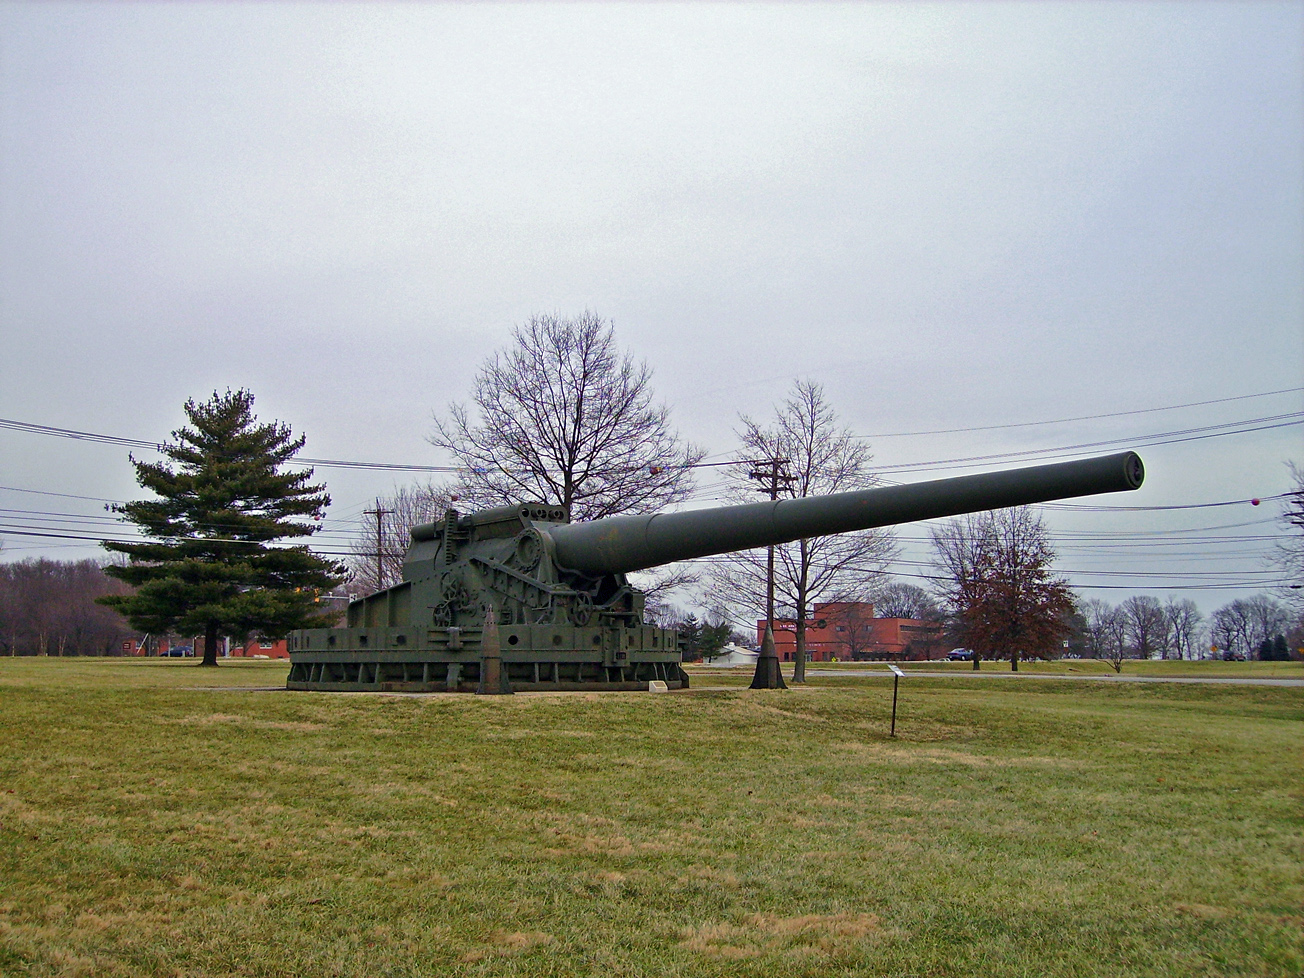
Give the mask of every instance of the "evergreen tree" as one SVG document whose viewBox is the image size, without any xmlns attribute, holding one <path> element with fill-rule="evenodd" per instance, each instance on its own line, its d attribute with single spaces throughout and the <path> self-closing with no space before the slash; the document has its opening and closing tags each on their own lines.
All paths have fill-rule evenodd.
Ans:
<svg viewBox="0 0 1304 978">
<path fill-rule="evenodd" d="M 1284 635 L 1279 634 L 1272 638 L 1265 637 L 1258 648 L 1258 658 L 1262 661 L 1290 661 L 1289 649 Z"/>
<path fill-rule="evenodd" d="M 682 654 L 684 661 L 696 661 L 701 658 L 700 645 L 702 634 L 702 625 L 694 614 L 690 614 L 674 626 L 678 632 L 681 643 Z"/>
<path fill-rule="evenodd" d="M 701 627 L 698 639 L 698 651 L 705 659 L 712 659 L 720 655 L 725 645 L 731 640 L 732 626 L 726 621 L 721 621 L 714 624 L 705 621 Z"/>
<path fill-rule="evenodd" d="M 288 425 L 256 423 L 252 394 L 244 389 L 214 396 L 200 405 L 189 399 L 184 408 L 191 425 L 172 432 L 174 442 L 161 449 L 169 461 L 149 463 L 131 458 L 140 485 L 160 498 L 115 506 L 127 522 L 135 523 L 151 541 L 138 543 L 103 542 L 106 549 L 129 556 L 128 565 L 107 567 L 105 572 L 135 587 L 134 594 L 98 599 L 126 616 L 134 627 L 151 633 L 205 634 L 203 665 L 216 665 L 218 635 L 281 637 L 292 629 L 328 625 L 334 616 L 320 613 L 315 596 L 341 581 L 343 568 L 301 546 L 269 546 L 278 539 L 311 536 L 330 501 L 323 484 L 310 484 L 312 470 L 280 471 L 305 444 L 305 437 L 293 438 Z"/>
</svg>

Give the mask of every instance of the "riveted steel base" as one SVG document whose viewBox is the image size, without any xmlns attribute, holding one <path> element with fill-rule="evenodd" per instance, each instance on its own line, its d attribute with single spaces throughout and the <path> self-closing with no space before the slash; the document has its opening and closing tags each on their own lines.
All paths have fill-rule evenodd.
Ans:
<svg viewBox="0 0 1304 978">
<path fill-rule="evenodd" d="M 481 660 L 454 662 L 394 658 L 392 654 L 366 657 L 357 653 L 328 659 L 293 655 L 286 689 L 343 692 L 451 692 L 476 693 L 480 687 Z M 502 661 L 501 678 L 515 692 L 550 691 L 646 691 L 649 680 L 665 681 L 669 689 L 689 689 L 689 678 L 677 662 L 638 662 L 622 666 L 608 667 L 599 662 L 553 661 Z"/>
</svg>

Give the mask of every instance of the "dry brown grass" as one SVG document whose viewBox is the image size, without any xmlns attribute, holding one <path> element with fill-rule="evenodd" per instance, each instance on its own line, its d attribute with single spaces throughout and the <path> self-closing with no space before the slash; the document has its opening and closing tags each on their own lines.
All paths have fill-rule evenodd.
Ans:
<svg viewBox="0 0 1304 978">
<path fill-rule="evenodd" d="M 838 913 L 829 915 L 811 914 L 787 918 L 769 914 L 750 914 L 736 924 L 712 923 L 684 929 L 680 946 L 708 957 L 739 960 L 775 954 L 809 960 L 824 959 L 846 953 L 865 942 L 882 940 L 886 932 L 875 914 Z"/>
</svg>

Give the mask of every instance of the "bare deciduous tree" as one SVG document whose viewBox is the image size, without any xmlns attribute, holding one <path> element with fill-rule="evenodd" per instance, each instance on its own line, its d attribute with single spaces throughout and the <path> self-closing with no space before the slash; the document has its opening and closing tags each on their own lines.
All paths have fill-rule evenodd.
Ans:
<svg viewBox="0 0 1304 978">
<path fill-rule="evenodd" d="M 431 443 L 447 451 L 462 469 L 455 491 L 471 509 L 534 500 L 568 506 L 574 520 L 589 520 L 617 514 L 652 512 L 687 499 L 692 486 L 691 469 L 705 454 L 700 448 L 684 444 L 670 426 L 668 408 L 653 402 L 650 368 L 617 349 L 611 324 L 587 311 L 578 317 L 536 316 L 514 331 L 514 345 L 486 360 L 475 380 L 471 407 L 452 403 L 447 419 L 436 416 Z"/>
<path fill-rule="evenodd" d="M 1202 615 L 1193 601 L 1171 597 L 1161 606 L 1156 598 L 1141 596 L 1126 599 L 1118 608 L 1098 599 L 1090 599 L 1080 602 L 1079 607 L 1086 620 L 1089 657 L 1107 659 L 1120 672 L 1123 659 L 1130 656 L 1148 658 L 1157 650 L 1165 655 L 1169 652 L 1183 659 L 1198 659 L 1203 638 Z"/>
<path fill-rule="evenodd" d="M 1152 659 L 1157 652 L 1166 659 L 1169 623 L 1162 605 L 1157 598 L 1145 594 L 1126 598 L 1118 607 L 1127 624 L 1130 647 L 1139 659 Z"/>
<path fill-rule="evenodd" d="M 377 499 L 375 509 L 364 515 L 360 528 L 350 545 L 350 555 L 347 559 L 350 588 L 362 593 L 373 593 L 396 584 L 401 580 L 403 562 L 410 542 L 410 531 L 415 526 L 443 519 L 449 508 L 455 508 L 456 498 L 449 486 L 426 484 L 396 488 L 392 495 Z"/>
<path fill-rule="evenodd" d="M 822 385 L 811 381 L 796 381 L 785 403 L 776 406 L 774 417 L 766 426 L 743 415 L 738 460 L 729 473 L 735 485 L 731 494 L 737 501 L 756 499 L 748 476 L 757 460 L 787 459 L 786 470 L 791 479 L 780 490 L 781 497 L 807 497 L 870 487 L 878 481 L 868 469 L 872 456 L 867 447 L 839 424 L 835 412 L 825 400 Z M 895 536 L 887 529 L 804 539 L 775 548 L 775 602 L 792 610 L 795 622 L 794 682 L 804 682 L 807 615 L 817 600 L 834 600 L 872 587 L 896 553 Z M 766 605 L 767 551 L 763 549 L 724 555 L 718 559 L 712 571 L 711 598 L 731 608 L 743 608 L 763 614 Z"/>
<path fill-rule="evenodd" d="M 858 660 L 867 655 L 871 648 L 875 617 L 877 610 L 865 602 L 851 600 L 835 604 L 832 609 L 823 609 L 821 613 L 826 616 L 828 626 L 833 628 L 836 642 L 839 646 L 842 657 L 851 660 Z"/>
<path fill-rule="evenodd" d="M 1203 657 L 1199 654 L 1201 642 L 1203 617 L 1195 603 L 1188 599 L 1178 599 L 1170 595 L 1164 606 L 1164 613 L 1167 620 L 1169 636 L 1172 648 L 1179 659 L 1193 659 Z"/>
<path fill-rule="evenodd" d="M 1108 643 L 1109 619 L 1113 612 L 1112 606 L 1100 599 L 1090 598 L 1078 602 L 1078 607 L 1084 619 L 1084 649 L 1086 658 L 1104 659 Z"/>
<path fill-rule="evenodd" d="M 1107 652 L 1106 657 L 1117 673 L 1121 673 L 1122 662 L 1128 655 L 1128 627 L 1126 616 L 1117 608 L 1112 608 L 1107 624 Z"/>
<path fill-rule="evenodd" d="M 1050 572 L 1055 555 L 1043 522 L 1027 506 L 968 515 L 947 521 L 931 530 L 934 560 L 943 577 L 940 589 L 952 611 L 957 637 L 974 652 L 975 669 L 983 657 L 1009 655 L 1013 672 L 1017 670 L 1020 656 L 1046 656 L 1056 651 L 1069 630 L 1068 613 L 1074 604 L 1067 583 Z"/>
<path fill-rule="evenodd" d="M 908 583 L 892 582 L 875 589 L 872 599 L 876 616 L 882 618 L 904 618 L 934 622 L 943 622 L 945 615 L 941 608 L 930 594 L 922 588 Z"/>
<path fill-rule="evenodd" d="M 1263 642 L 1285 632 L 1290 629 L 1292 616 L 1288 608 L 1266 595 L 1258 594 L 1244 601 L 1245 612 L 1249 625 L 1247 635 L 1249 651 L 1255 652 Z"/>
<path fill-rule="evenodd" d="M 1283 539 L 1278 542 L 1273 562 L 1282 572 L 1285 579 L 1279 589 L 1281 596 L 1299 613 L 1304 613 L 1304 468 L 1293 462 L 1287 462 L 1295 486 L 1287 494 L 1279 520 L 1285 532 Z"/>
<path fill-rule="evenodd" d="M 0 564 L 0 655 L 113 655 L 121 653 L 122 643 L 132 634 L 127 624 L 116 612 L 95 603 L 96 598 L 111 594 L 127 594 L 131 589 L 104 574 L 101 564 L 93 560 L 65 562 L 42 559 L 30 559 L 19 562 Z"/>
<path fill-rule="evenodd" d="M 1119 609 L 1100 599 L 1087 599 L 1078 605 L 1085 620 L 1088 657 L 1107 660 L 1116 672 L 1121 672 L 1122 663 L 1128 654 L 1128 630 L 1126 618 Z"/>
<path fill-rule="evenodd" d="M 1215 610 L 1210 619 L 1210 643 L 1214 653 L 1224 658 L 1245 656 L 1247 642 L 1245 617 L 1233 603 Z"/>
<path fill-rule="evenodd" d="M 934 564 L 943 574 L 936 586 L 948 606 L 948 631 L 952 639 L 969 649 L 975 672 L 980 669 L 982 659 L 991 656 L 994 650 L 978 635 L 976 628 L 971 628 L 963 610 L 978 604 L 982 595 L 987 552 L 994 547 L 994 542 L 987 539 L 988 527 L 981 514 L 971 514 L 930 528 L 930 537 L 934 553 Z"/>
<path fill-rule="evenodd" d="M 1292 623 L 1289 609 L 1265 595 L 1256 595 L 1246 599 L 1238 599 L 1216 610 L 1210 618 L 1211 644 L 1224 654 L 1248 659 L 1253 657 L 1265 638 L 1271 638 L 1289 631 Z"/>
<path fill-rule="evenodd" d="M 674 627 L 674 617 L 678 612 L 669 601 L 673 593 L 700 583 L 701 575 L 691 562 L 682 562 L 628 575 L 630 582 L 645 595 L 645 620 L 658 623 L 663 627 Z"/>
</svg>

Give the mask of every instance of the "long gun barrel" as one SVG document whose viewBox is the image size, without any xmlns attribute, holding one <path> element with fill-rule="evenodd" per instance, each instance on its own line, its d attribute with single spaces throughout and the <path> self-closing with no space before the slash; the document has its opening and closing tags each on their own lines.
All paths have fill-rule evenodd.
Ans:
<svg viewBox="0 0 1304 978">
<path fill-rule="evenodd" d="M 586 523 L 550 526 L 547 531 L 553 542 L 558 566 L 591 575 L 630 572 L 682 560 L 785 543 L 801 539 L 1074 497 L 1133 490 L 1141 486 L 1145 471 L 1139 456 L 1131 451 L 1097 458 L 822 496 L 786 499 L 712 509 L 651 515 L 613 517 Z"/>
</svg>

